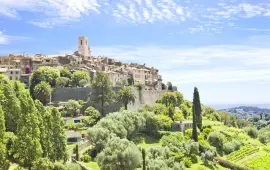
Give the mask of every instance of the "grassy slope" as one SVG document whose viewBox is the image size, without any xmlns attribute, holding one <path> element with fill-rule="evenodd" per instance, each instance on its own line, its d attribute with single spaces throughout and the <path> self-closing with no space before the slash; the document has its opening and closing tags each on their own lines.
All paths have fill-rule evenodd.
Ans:
<svg viewBox="0 0 270 170">
<path fill-rule="evenodd" d="M 12 164 L 9 168 L 9 170 L 13 170 L 19 166 L 16 164 Z"/>
<path fill-rule="evenodd" d="M 87 166 L 87 167 L 92 169 L 93 170 L 100 170 L 100 169 L 97 163 L 93 161 L 87 163 L 83 162 L 80 163 L 82 163 Z"/>
</svg>

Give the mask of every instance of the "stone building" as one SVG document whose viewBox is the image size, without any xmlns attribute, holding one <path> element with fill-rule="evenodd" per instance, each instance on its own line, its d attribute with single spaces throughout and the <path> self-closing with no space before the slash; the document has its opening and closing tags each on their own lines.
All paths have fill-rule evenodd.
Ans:
<svg viewBox="0 0 270 170">
<path fill-rule="evenodd" d="M 91 53 L 90 48 L 88 45 L 88 37 L 84 36 L 80 36 L 78 39 L 78 50 L 79 54 L 80 54 L 87 58 L 87 57 L 91 57 Z"/>
<path fill-rule="evenodd" d="M 11 80 L 20 80 L 21 76 L 21 69 L 15 68 L 0 68 L 0 74 L 4 74 L 5 75 Z"/>
<path fill-rule="evenodd" d="M 187 120 L 185 121 L 175 121 L 172 125 L 172 130 L 174 131 L 178 131 L 183 132 L 187 129 L 192 128 L 192 123 L 193 125 L 192 121 Z"/>
</svg>

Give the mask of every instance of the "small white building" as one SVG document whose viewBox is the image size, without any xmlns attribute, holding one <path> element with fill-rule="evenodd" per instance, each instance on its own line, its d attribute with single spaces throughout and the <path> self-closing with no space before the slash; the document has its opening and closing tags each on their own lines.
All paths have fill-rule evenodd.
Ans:
<svg viewBox="0 0 270 170">
<path fill-rule="evenodd" d="M 21 69 L 9 68 L 0 68 L 0 74 L 4 74 L 5 75 L 11 80 L 20 80 L 21 76 Z"/>
<path fill-rule="evenodd" d="M 192 128 L 193 122 L 189 120 L 185 120 L 187 121 L 175 121 L 172 125 L 172 130 L 175 131 L 179 131 L 183 132 L 187 129 Z"/>
</svg>

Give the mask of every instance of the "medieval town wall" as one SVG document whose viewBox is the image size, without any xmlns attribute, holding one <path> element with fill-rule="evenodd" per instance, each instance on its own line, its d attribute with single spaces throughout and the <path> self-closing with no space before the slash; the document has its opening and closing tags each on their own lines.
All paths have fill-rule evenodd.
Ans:
<svg viewBox="0 0 270 170">
<path fill-rule="evenodd" d="M 82 100 L 86 101 L 89 97 L 91 100 L 91 98 L 93 91 L 90 87 L 77 87 L 75 88 L 57 88 L 52 92 L 51 101 L 51 102 L 56 103 L 61 102 L 65 102 L 71 99 L 76 100 Z M 144 105 L 153 105 L 163 92 L 164 91 L 152 90 L 139 90 L 135 87 L 132 89 L 135 96 L 135 103 L 128 106 L 129 110 L 136 110 L 140 108 Z M 118 111 L 121 109 L 122 105 L 121 103 L 113 102 L 110 103 L 105 105 L 104 109 L 106 113 Z M 96 103 L 91 102 L 87 103 L 87 106 L 92 106 L 98 109 L 101 107 L 100 103 Z M 113 87 L 114 92 L 117 93 L 117 91 L 121 88 L 119 87 Z"/>
</svg>

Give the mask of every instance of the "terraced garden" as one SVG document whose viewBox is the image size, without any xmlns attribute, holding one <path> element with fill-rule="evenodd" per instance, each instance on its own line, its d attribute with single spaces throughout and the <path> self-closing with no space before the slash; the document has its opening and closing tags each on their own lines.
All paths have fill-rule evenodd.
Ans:
<svg viewBox="0 0 270 170">
<path fill-rule="evenodd" d="M 259 148 L 255 146 L 251 145 L 244 145 L 246 146 L 242 146 L 239 150 L 232 153 L 227 156 L 227 158 L 229 161 L 236 162 L 250 155 L 259 151 Z"/>
</svg>

